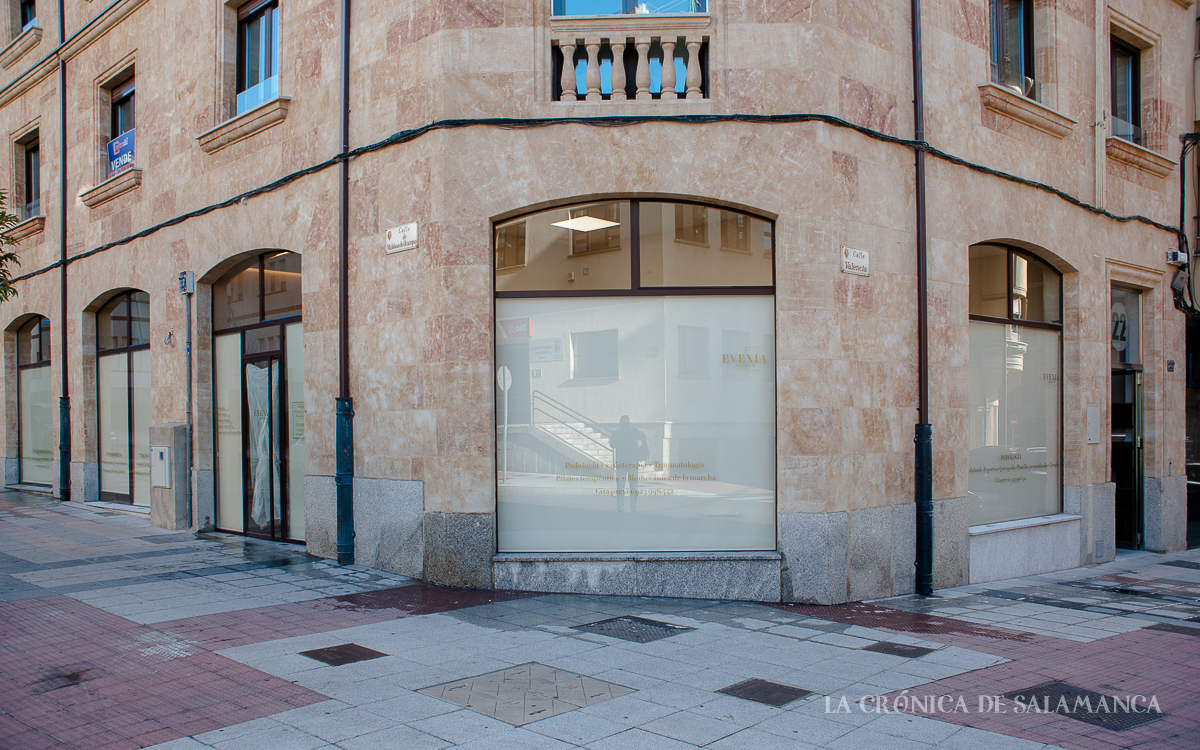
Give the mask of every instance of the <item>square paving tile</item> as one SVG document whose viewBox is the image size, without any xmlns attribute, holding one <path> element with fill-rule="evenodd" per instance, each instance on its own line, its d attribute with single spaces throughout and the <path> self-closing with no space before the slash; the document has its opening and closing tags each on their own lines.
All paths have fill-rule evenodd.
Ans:
<svg viewBox="0 0 1200 750">
<path fill-rule="evenodd" d="M 300 652 L 300 655 L 319 661 L 332 666 L 339 666 L 377 658 L 387 656 L 387 654 L 353 643 L 334 646 Z"/>
<path fill-rule="evenodd" d="M 695 628 L 673 625 L 668 623 L 632 616 L 622 616 L 576 626 L 571 629 L 598 634 L 638 643 L 647 643 L 689 631 Z"/>
<path fill-rule="evenodd" d="M 418 692 L 518 726 L 561 714 L 635 692 L 630 688 L 533 662 L 425 688 Z"/>
<path fill-rule="evenodd" d="M 798 699 L 810 695 L 813 691 L 756 678 L 752 678 L 721 689 L 716 692 L 777 707 L 781 707 Z"/>
</svg>

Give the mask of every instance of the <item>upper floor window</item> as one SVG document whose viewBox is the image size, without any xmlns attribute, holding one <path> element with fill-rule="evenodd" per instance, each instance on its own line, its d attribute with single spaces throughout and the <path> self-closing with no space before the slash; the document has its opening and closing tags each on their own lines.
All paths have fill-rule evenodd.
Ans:
<svg viewBox="0 0 1200 750">
<path fill-rule="evenodd" d="M 1035 79 L 1034 64 L 1034 0 L 992 0 L 992 80 L 1028 98 L 1040 100 L 1039 87 Z"/>
<path fill-rule="evenodd" d="M 35 132 L 33 139 L 24 143 L 24 182 L 23 189 L 24 213 L 23 218 L 27 219 L 41 214 L 40 203 L 40 156 L 39 143 Z"/>
<path fill-rule="evenodd" d="M 278 0 L 268 0 L 264 2 L 252 2 L 239 12 L 237 36 L 238 46 L 235 113 L 239 115 L 279 96 L 278 74 Z"/>
<path fill-rule="evenodd" d="M 700 13 L 707 12 L 707 0 L 650 0 L 643 2 L 636 0 L 553 0 L 553 15 L 558 16 L 631 14 L 655 14 Z"/>
<path fill-rule="evenodd" d="M 112 176 L 132 167 L 134 162 L 135 144 L 135 80 L 131 78 L 125 82 L 111 89 L 110 120 L 110 133 L 111 139 L 108 145 L 108 175 Z"/>
<path fill-rule="evenodd" d="M 37 24 L 35 0 L 20 0 L 20 22 L 22 31 L 27 30 Z"/>
<path fill-rule="evenodd" d="M 1139 50 L 1114 38 L 1111 42 L 1110 66 L 1112 135 L 1142 146 L 1143 142 L 1141 124 L 1141 54 Z"/>
</svg>

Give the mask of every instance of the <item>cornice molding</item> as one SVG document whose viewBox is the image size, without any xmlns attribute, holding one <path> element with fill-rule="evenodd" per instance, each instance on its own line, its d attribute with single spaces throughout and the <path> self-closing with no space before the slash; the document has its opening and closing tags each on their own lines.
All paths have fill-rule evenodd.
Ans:
<svg viewBox="0 0 1200 750">
<path fill-rule="evenodd" d="M 689 14 L 652 14 L 558 17 L 550 19 L 550 36 L 552 40 L 566 39 L 609 38 L 615 35 L 633 37 L 674 35 L 685 36 L 710 29 L 712 18 L 709 14 Z"/>
<path fill-rule="evenodd" d="M 1106 139 L 1106 153 L 1109 158 L 1161 178 L 1169 176 L 1174 170 L 1176 166 L 1174 162 L 1148 149 L 1121 138 L 1110 136 Z"/>
<path fill-rule="evenodd" d="M 22 56 L 40 43 L 43 35 L 43 29 L 39 26 L 33 26 L 20 34 L 10 43 L 0 51 L 0 68 L 6 69 L 12 66 Z"/>
<path fill-rule="evenodd" d="M 140 186 L 142 179 L 142 168 L 131 168 L 106 180 L 98 185 L 83 192 L 79 196 L 83 203 L 90 208 L 94 208 Z"/>
<path fill-rule="evenodd" d="M 1062 139 L 1071 133 L 1077 121 L 1059 113 L 1036 101 L 1029 99 L 995 83 L 989 82 L 978 86 L 983 107 L 990 111 L 1020 122 L 1057 138 Z"/>
<path fill-rule="evenodd" d="M 270 101 L 223 123 L 199 135 L 196 139 L 204 153 L 212 154 L 228 146 L 282 122 L 287 115 L 291 99 L 287 97 L 278 97 Z"/>
<path fill-rule="evenodd" d="M 43 231 L 46 218 L 44 215 L 38 215 L 24 220 L 4 233 L 4 236 L 18 242 Z"/>
</svg>

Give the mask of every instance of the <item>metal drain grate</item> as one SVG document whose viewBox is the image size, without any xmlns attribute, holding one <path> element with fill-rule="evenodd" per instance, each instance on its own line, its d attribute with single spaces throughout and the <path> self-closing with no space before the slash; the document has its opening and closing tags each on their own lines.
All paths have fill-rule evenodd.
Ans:
<svg viewBox="0 0 1200 750">
<path fill-rule="evenodd" d="M 1179 560 L 1177 561 L 1172 561 L 1160 563 L 1162 565 L 1172 566 L 1177 567 L 1194 570 L 1200 570 L 1200 563 L 1188 561 Z"/>
<path fill-rule="evenodd" d="M 1006 699 L 1018 700 L 1032 708 L 1034 703 L 1046 713 L 1057 713 L 1079 721 L 1113 731 L 1124 731 L 1162 719 L 1168 714 L 1148 709 L 1144 699 L 1135 706 L 1131 705 L 1128 696 L 1105 695 L 1060 681 L 1052 681 L 1025 689 L 1003 694 Z"/>
<path fill-rule="evenodd" d="M 339 666 L 386 656 L 387 654 L 353 643 L 348 643 L 335 646 L 299 652 L 303 656 L 334 666 Z"/>
<path fill-rule="evenodd" d="M 1200 637 L 1200 627 L 1194 627 L 1164 623 L 1157 623 L 1146 628 L 1146 629 L 1185 635 Z M 1193 622 L 1197 618 L 1188 618 Z"/>
<path fill-rule="evenodd" d="M 934 649 L 885 641 L 881 641 L 865 647 L 861 650 L 909 658 L 915 658 L 923 656 L 934 651 Z"/>
<path fill-rule="evenodd" d="M 716 691 L 716 692 L 747 700 L 753 701 L 776 707 L 781 707 L 798 699 L 810 695 L 813 691 L 756 678 L 752 678 Z"/>
<path fill-rule="evenodd" d="M 668 623 L 631 616 L 624 616 L 576 626 L 571 629 L 598 634 L 638 643 L 647 643 L 695 629 L 693 628 L 673 625 Z"/>
</svg>

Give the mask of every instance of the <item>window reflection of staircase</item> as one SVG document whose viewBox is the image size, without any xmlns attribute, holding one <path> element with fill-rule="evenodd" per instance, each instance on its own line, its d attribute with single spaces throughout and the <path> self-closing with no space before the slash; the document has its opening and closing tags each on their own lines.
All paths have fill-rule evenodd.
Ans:
<svg viewBox="0 0 1200 750">
<path fill-rule="evenodd" d="M 585 463 L 609 464 L 613 463 L 613 451 L 609 443 L 612 430 L 539 391 L 531 393 L 531 418 L 533 423 L 530 428 L 530 434 L 554 448 L 560 454 Z"/>
<path fill-rule="evenodd" d="M 613 451 L 608 445 L 608 438 L 604 433 L 584 423 L 547 422 L 534 425 L 536 431 L 546 434 L 555 441 L 555 447 L 562 453 L 575 453 L 577 458 L 588 463 L 607 464 L 613 461 Z"/>
</svg>

